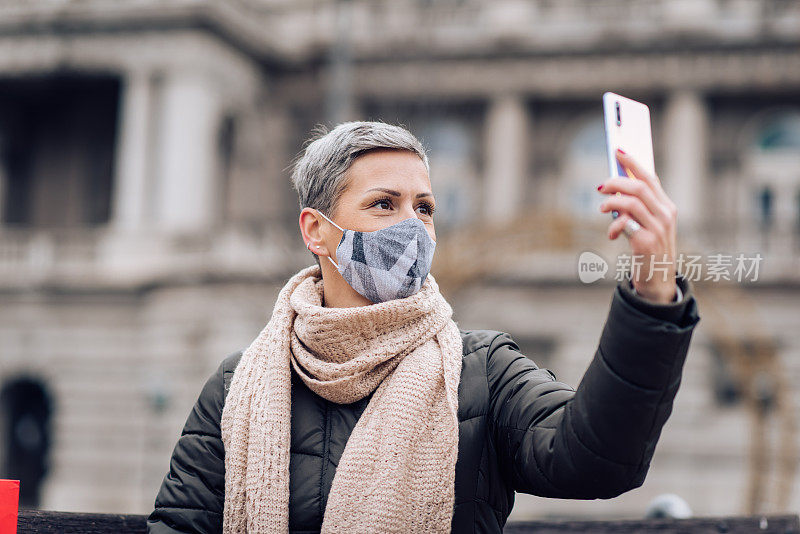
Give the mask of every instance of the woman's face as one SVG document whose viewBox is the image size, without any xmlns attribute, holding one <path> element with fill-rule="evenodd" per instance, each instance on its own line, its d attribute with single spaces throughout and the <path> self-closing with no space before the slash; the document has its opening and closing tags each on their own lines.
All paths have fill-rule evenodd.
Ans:
<svg viewBox="0 0 800 534">
<path fill-rule="evenodd" d="M 433 218 L 435 203 L 427 170 L 422 160 L 414 153 L 408 150 L 372 150 L 354 160 L 346 175 L 346 188 L 332 214 L 326 214 L 342 228 L 368 232 L 387 227 L 412 217 L 420 218 L 432 239 L 436 240 Z M 310 208 L 305 208 L 301 214 L 301 227 L 307 231 L 313 252 L 319 255 L 330 255 L 336 261 L 335 252 L 342 235 L 341 231 L 322 217 L 304 217 L 306 211 L 315 212 Z M 320 239 L 315 236 L 313 225 L 314 218 L 319 223 L 318 232 Z"/>
</svg>

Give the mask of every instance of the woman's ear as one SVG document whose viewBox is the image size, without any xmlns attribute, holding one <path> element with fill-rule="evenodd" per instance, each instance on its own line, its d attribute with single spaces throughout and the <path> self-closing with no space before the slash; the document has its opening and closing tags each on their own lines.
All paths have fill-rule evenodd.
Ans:
<svg viewBox="0 0 800 534">
<path fill-rule="evenodd" d="M 302 237 L 308 249 L 316 255 L 328 255 L 328 250 L 325 242 L 325 238 L 321 231 L 320 218 L 314 209 L 306 207 L 301 212 L 299 218 L 299 224 Z"/>
</svg>

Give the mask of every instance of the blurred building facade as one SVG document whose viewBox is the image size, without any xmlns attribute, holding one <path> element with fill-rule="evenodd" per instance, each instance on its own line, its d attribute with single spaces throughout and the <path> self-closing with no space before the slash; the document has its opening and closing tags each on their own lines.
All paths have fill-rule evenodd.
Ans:
<svg viewBox="0 0 800 534">
<path fill-rule="evenodd" d="M 379 119 L 408 126 L 430 150 L 438 232 L 471 266 L 483 261 L 463 236 L 482 228 L 497 232 L 495 263 L 447 289 L 460 327 L 507 330 L 532 359 L 575 387 L 591 359 L 610 303 L 613 279 L 586 286 L 578 281 L 576 263 L 580 252 L 591 249 L 609 260 L 626 249 L 626 242 L 609 242 L 595 187 L 607 176 L 600 97 L 608 89 L 645 102 L 651 106 L 657 169 L 667 192 L 679 207 L 679 252 L 763 254 L 757 283 L 696 282 L 702 322 L 694 337 L 680 393 L 644 486 L 610 502 L 559 501 L 520 495 L 511 518 L 555 516 L 637 517 L 658 493 L 678 493 L 701 515 L 780 511 L 800 507 L 794 412 L 800 367 L 800 2 L 785 0 L 363 0 L 137 1 L 0 1 L 0 395 L 4 441 L 0 443 L 1 477 L 24 479 L 22 505 L 60 510 L 148 513 L 168 465 L 169 456 L 200 387 L 224 356 L 248 345 L 268 320 L 276 295 L 288 276 L 312 261 L 297 231 L 298 207 L 287 168 L 316 124 L 352 119 Z M 566 238 L 543 239 L 549 221 L 567 220 Z M 531 213 L 543 222 L 519 228 Z"/>
</svg>

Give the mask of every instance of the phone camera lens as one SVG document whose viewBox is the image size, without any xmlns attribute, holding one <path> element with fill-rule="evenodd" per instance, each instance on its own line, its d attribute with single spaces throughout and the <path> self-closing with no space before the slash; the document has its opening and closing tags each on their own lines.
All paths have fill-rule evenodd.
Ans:
<svg viewBox="0 0 800 534">
<path fill-rule="evenodd" d="M 616 102 L 615 106 L 616 112 L 616 120 L 617 126 L 621 126 L 621 116 L 620 103 Z"/>
</svg>

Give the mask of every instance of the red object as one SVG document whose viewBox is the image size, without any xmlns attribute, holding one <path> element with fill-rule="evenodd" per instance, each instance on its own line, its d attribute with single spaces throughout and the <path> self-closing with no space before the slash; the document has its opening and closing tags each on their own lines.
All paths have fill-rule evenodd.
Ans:
<svg viewBox="0 0 800 534">
<path fill-rule="evenodd" d="M 0 479 L 0 533 L 7 534 L 16 534 L 17 527 L 20 480 L 8 480 Z"/>
<path fill-rule="evenodd" d="M 600 184 L 597 188 L 598 191 L 601 191 L 604 186 L 603 184 Z"/>
</svg>

